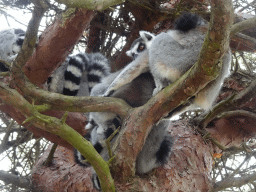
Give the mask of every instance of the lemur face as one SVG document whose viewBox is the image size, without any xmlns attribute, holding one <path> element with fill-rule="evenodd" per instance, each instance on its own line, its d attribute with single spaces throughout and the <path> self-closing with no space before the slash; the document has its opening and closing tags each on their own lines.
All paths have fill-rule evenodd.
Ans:
<svg viewBox="0 0 256 192">
<path fill-rule="evenodd" d="M 90 113 L 89 122 L 85 128 L 91 130 L 92 130 L 90 139 L 92 143 L 95 147 L 99 153 L 102 151 L 97 149 L 103 149 L 101 148 L 105 147 L 105 141 L 117 128 L 121 126 L 121 120 L 116 114 L 107 112 L 92 112 Z"/>
<path fill-rule="evenodd" d="M 135 40 L 132 44 L 130 50 L 129 50 L 126 52 L 127 56 L 132 57 L 134 61 L 138 55 L 145 50 L 149 48 L 155 36 L 155 35 L 149 32 L 145 31 L 140 31 L 140 37 Z"/>
<path fill-rule="evenodd" d="M 15 34 L 17 35 L 16 40 L 12 46 L 12 55 L 13 55 L 17 54 L 20 50 L 23 44 L 25 36 L 25 32 L 23 30 L 19 29 L 14 29 Z"/>
<path fill-rule="evenodd" d="M 25 35 L 25 31 L 24 31 L 20 29 L 8 29 L 0 31 L 0 57 L 1 59 L 7 61 L 5 62 L 11 63 L 16 57 L 22 46 L 24 39 Z M 6 67 L 5 64 L 0 62 L 0 71 L 2 72 L 7 71 L 10 69 Z"/>
</svg>

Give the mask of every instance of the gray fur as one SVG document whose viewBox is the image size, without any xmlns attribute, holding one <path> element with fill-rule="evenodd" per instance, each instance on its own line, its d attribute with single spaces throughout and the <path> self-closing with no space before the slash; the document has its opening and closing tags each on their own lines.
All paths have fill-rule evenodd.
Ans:
<svg viewBox="0 0 256 192">
<path fill-rule="evenodd" d="M 54 71 L 49 79 L 48 86 L 49 91 L 63 94 L 73 96 L 90 96 L 90 91 L 96 84 L 101 83 L 102 79 L 110 74 L 110 67 L 107 58 L 100 53 L 90 53 L 92 54 L 84 53 L 80 53 L 70 56 L 68 56 L 66 60 Z M 78 83 L 75 79 L 80 79 Z"/>
<path fill-rule="evenodd" d="M 5 61 L 11 64 L 11 63 L 17 56 L 17 55 L 21 48 L 23 41 L 24 41 L 25 33 L 23 30 L 19 29 L 8 29 L 0 31 L 0 59 Z M 7 71 L 5 70 L 1 69 L 6 67 L 3 67 L 5 66 L 1 67 L 0 66 L 1 71 Z M 5 65 L 1 63 L 0 63 L 0 65 Z"/>
<path fill-rule="evenodd" d="M 172 137 L 168 134 L 166 130 L 170 122 L 166 120 L 162 120 L 159 124 L 153 126 L 152 130 L 149 135 L 136 161 L 136 172 L 139 174 L 144 174 L 166 163 L 169 157 L 173 143 Z M 97 146 L 101 145 L 103 149 L 100 150 L 100 154 L 106 162 L 109 159 L 108 152 L 106 148 L 105 140 L 107 139 L 106 134 L 109 131 L 113 132 L 118 128 L 115 123 L 114 123 L 116 119 L 121 120 L 115 113 L 107 112 L 91 112 L 89 116 L 89 123 L 85 126 L 90 132 L 90 140 L 97 150 Z M 119 88 L 111 97 L 121 98 L 133 107 L 137 107 L 142 105 L 146 103 L 151 97 L 152 93 L 154 89 L 154 82 L 151 74 L 147 72 L 142 74 L 129 83 Z M 103 83 L 97 85 L 93 88 L 91 92 L 91 96 L 101 96 L 105 92 L 107 88 L 118 75 L 122 73 L 122 71 L 117 71 L 119 72 L 114 73 L 103 79 Z M 100 191 L 100 185 L 97 178 L 95 171 L 93 171 L 92 180 L 96 188 Z M 116 141 L 117 137 L 116 135 L 111 142 L 111 146 Z M 75 158 L 80 165 L 84 163 L 78 161 L 83 158 Z M 80 152 L 74 151 L 78 154 Z M 157 152 L 159 154 L 156 156 Z M 78 157 L 80 155 L 75 155 Z"/>
<path fill-rule="evenodd" d="M 170 150 L 167 154 L 163 154 L 168 156 L 171 154 L 169 154 L 174 143 L 174 139 L 169 135 L 168 135 L 167 131 L 166 131 L 171 121 L 167 120 L 162 120 L 155 125 L 154 125 L 146 140 L 142 150 L 140 152 L 137 157 L 136 164 L 136 172 L 139 174 L 144 174 L 149 172 L 153 169 L 161 166 L 165 163 L 167 159 L 164 159 L 164 161 L 160 161 L 157 157 L 156 154 L 164 140 L 167 142 L 169 146 L 167 148 L 169 149 L 165 149 L 166 151 Z"/>
<path fill-rule="evenodd" d="M 188 28 L 185 29 L 184 25 L 177 24 L 179 30 L 171 30 L 161 33 L 153 38 L 149 45 L 148 49 L 141 54 L 123 70 L 121 74 L 115 79 L 104 94 L 104 96 L 110 96 L 115 90 L 131 81 L 143 72 L 150 70 L 154 78 L 156 86 L 155 90 L 153 91 L 153 95 L 155 95 L 165 87 L 174 82 L 178 79 L 196 63 L 206 34 L 200 29 L 208 25 L 203 19 L 192 14 L 186 14 L 186 24 L 189 24 L 190 19 L 193 24 Z M 199 107 L 205 110 L 210 110 L 219 92 L 224 80 L 229 74 L 231 63 L 231 53 L 229 49 L 224 55 L 222 59 L 223 66 L 217 79 L 211 82 L 195 96 L 195 100 L 191 100 L 192 104 L 188 107 L 192 109 Z M 183 112 L 188 109 L 187 107 L 185 107 L 177 113 Z M 184 24 L 184 19 L 180 18 L 179 23 Z M 196 17 L 196 22 L 193 21 Z"/>
</svg>

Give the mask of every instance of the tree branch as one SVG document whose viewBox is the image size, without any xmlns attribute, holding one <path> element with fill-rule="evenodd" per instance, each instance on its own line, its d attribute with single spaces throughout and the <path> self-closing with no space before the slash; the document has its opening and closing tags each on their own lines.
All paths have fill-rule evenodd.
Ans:
<svg viewBox="0 0 256 192">
<path fill-rule="evenodd" d="M 215 183 L 213 191 L 218 191 L 231 187 L 240 187 L 245 184 L 252 182 L 256 180 L 256 173 L 252 173 L 254 174 L 245 175 L 241 177 L 234 177 L 226 179 L 223 179 L 222 181 Z"/>
<path fill-rule="evenodd" d="M 208 123 L 218 116 L 222 113 L 227 112 L 235 106 L 238 106 L 245 102 L 243 101 L 248 101 L 256 95 L 256 80 L 254 80 L 250 85 L 250 86 L 236 95 L 234 95 L 222 101 L 215 106 L 214 107 L 205 117 L 200 123 L 199 123 L 202 128 L 206 127 Z M 248 116 L 255 118 L 251 113 L 249 114 L 247 113 Z"/>
<path fill-rule="evenodd" d="M 90 10 L 97 10 L 101 11 L 106 9 L 110 7 L 111 6 L 119 4 L 125 2 L 122 0 L 100 0 L 96 1 L 90 0 L 85 1 L 77 0 L 54 0 L 57 2 L 62 3 L 68 6 L 68 7 L 77 8 L 82 8 Z"/>
<path fill-rule="evenodd" d="M 256 26 L 256 17 L 255 17 L 248 19 L 237 23 L 232 26 L 231 29 L 230 34 L 231 36 L 239 32 L 240 31 L 251 28 Z"/>
<path fill-rule="evenodd" d="M 38 29 L 42 18 L 46 10 L 47 9 L 37 6 L 35 6 L 35 7 L 32 14 L 32 18 L 29 23 L 27 29 L 23 45 L 16 59 L 13 64 L 14 71 L 17 71 L 16 67 L 19 70 L 21 70 L 21 66 L 22 68 L 31 56 L 34 50 L 36 44 L 37 38 Z M 15 66 L 18 64 L 20 66 Z"/>
<path fill-rule="evenodd" d="M 6 103 L 18 109 L 27 119 L 23 123 L 29 122 L 33 125 L 43 130 L 59 136 L 67 141 L 74 147 L 81 152 L 84 157 L 88 160 L 95 170 L 98 176 L 101 183 L 102 189 L 105 191 L 115 191 L 114 182 L 111 176 L 108 164 L 103 159 L 97 152 L 94 148 L 91 142 L 87 141 L 79 134 L 65 123 L 67 115 L 60 120 L 56 118 L 44 115 L 39 113 L 38 109 L 45 111 L 45 109 L 49 109 L 49 106 L 43 107 L 42 106 L 36 107 L 32 104 L 31 104 L 14 89 L 10 89 L 8 86 L 1 82 L 0 83 L 0 98 Z M 26 62 L 31 55 L 33 50 L 34 40 L 37 34 L 38 26 L 43 15 L 43 11 L 36 6 L 35 7 L 33 13 L 33 17 L 30 22 L 27 34 L 26 33 L 27 41 L 25 39 L 25 44 L 22 49 L 28 50 L 26 54 L 23 54 L 23 50 L 19 55 L 16 62 L 14 62 L 14 66 L 12 70 L 13 77 L 13 81 L 23 94 L 26 95 L 26 91 L 30 89 L 36 90 L 36 88 L 28 79 L 23 72 L 22 67 Z M 38 11 L 40 14 L 36 15 Z M 35 101 L 37 98 L 35 96 Z"/>
<path fill-rule="evenodd" d="M 27 117 L 27 120 L 23 123 L 30 122 L 35 126 L 46 131 L 59 136 L 63 138 L 67 141 L 79 151 L 81 152 L 84 157 L 88 160 L 95 170 L 102 184 L 102 188 L 106 191 L 114 191 L 114 182 L 111 176 L 109 168 L 107 163 L 103 159 L 97 152 L 89 141 L 85 140 L 82 136 L 70 127 L 63 121 L 65 119 L 59 119 L 41 114 L 36 110 L 34 106 L 27 101 L 15 90 L 8 87 L 4 83 L 0 82 L 0 98 L 6 103 L 13 106 L 18 109 L 21 113 Z"/>
<path fill-rule="evenodd" d="M 32 56 L 23 68 L 26 75 L 30 80 L 33 83 L 40 86 L 44 83 L 51 73 L 59 64 L 65 60 L 70 51 L 77 42 L 81 36 L 84 30 L 89 24 L 94 15 L 94 12 L 83 9 L 67 9 L 63 14 L 58 17 L 52 25 L 48 26 L 42 35 L 41 35 L 39 44 L 37 45 L 36 50 Z"/>
</svg>

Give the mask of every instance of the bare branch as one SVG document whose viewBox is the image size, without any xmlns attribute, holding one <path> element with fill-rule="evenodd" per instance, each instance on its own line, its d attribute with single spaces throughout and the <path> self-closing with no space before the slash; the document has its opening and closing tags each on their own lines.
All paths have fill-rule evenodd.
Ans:
<svg viewBox="0 0 256 192">
<path fill-rule="evenodd" d="M 233 35 L 239 32 L 240 31 L 250 28 L 255 27 L 256 25 L 256 17 L 252 17 L 254 18 L 251 18 L 247 20 L 242 21 L 233 25 L 230 32 L 230 35 Z"/>
<path fill-rule="evenodd" d="M 233 111 L 230 111 L 221 113 L 218 117 L 219 118 L 227 118 L 233 116 L 244 116 L 256 119 L 256 114 L 248 111 L 242 110 L 237 110 Z"/>
<path fill-rule="evenodd" d="M 223 179 L 222 181 L 215 183 L 213 191 L 218 191 L 231 187 L 240 187 L 245 184 L 252 182 L 256 180 L 256 173 L 252 173 L 254 174 L 245 175 L 241 177 L 234 177 L 226 179 Z"/>
<path fill-rule="evenodd" d="M 228 112 L 231 114 L 229 111 L 231 109 L 235 107 L 233 106 L 238 106 L 242 104 L 245 101 L 247 101 L 254 97 L 256 93 L 256 80 L 254 80 L 250 85 L 250 86 L 243 91 L 236 95 L 234 95 L 222 101 L 215 106 L 214 107 L 205 117 L 200 123 L 200 127 L 204 128 L 205 126 L 206 128 L 207 124 L 215 118 L 219 116 L 221 113 Z M 249 116 L 255 118 L 255 115 L 248 112 L 244 115 Z M 234 116 L 234 113 L 233 114 Z"/>
</svg>

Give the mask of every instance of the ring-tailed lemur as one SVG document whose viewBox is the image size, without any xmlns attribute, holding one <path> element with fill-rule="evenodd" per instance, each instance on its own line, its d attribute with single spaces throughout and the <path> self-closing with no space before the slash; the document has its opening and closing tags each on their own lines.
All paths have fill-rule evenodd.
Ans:
<svg viewBox="0 0 256 192">
<path fill-rule="evenodd" d="M 8 29 L 0 31 L 0 59 L 10 63 L 15 59 L 22 46 L 24 39 L 25 35 L 25 31 L 24 31 L 20 29 Z M 5 65 L 5 64 L 0 62 L 0 72 L 4 72 L 9 70 Z"/>
<path fill-rule="evenodd" d="M 154 125 L 142 150 L 139 154 L 136 163 L 136 167 L 137 173 L 142 174 L 146 173 L 157 167 L 158 167 L 166 163 L 170 154 L 172 145 L 173 145 L 173 140 L 171 136 L 166 135 L 166 129 L 169 123 L 163 120 L 158 125 Z M 121 124 L 121 119 L 117 115 L 113 113 L 99 112 L 90 113 L 90 120 L 85 129 L 91 130 L 91 133 L 85 136 L 85 138 L 91 141 L 95 148 L 101 155 L 105 160 L 109 160 L 108 153 L 106 147 L 105 141 Z M 121 98 L 128 102 L 130 105 L 134 107 L 143 105 L 151 96 L 154 86 L 152 77 L 150 73 L 146 73 L 141 75 L 132 82 L 126 85 L 119 90 L 116 91 L 113 97 Z M 92 89 L 91 96 L 101 96 L 105 92 L 107 88 L 120 72 L 113 73 L 109 76 L 103 79 L 103 83 L 99 84 Z M 146 48 L 146 43 L 145 45 L 142 38 L 139 44 L 133 43 L 132 48 L 135 48 L 127 52 L 132 54 L 133 58 L 136 58 L 136 54 L 138 55 L 143 50 L 139 46 Z M 87 166 L 89 164 L 82 162 L 86 159 L 75 149 L 75 156 L 76 162 L 83 166 Z M 94 185 L 97 189 L 100 189 L 99 179 L 94 171 L 92 178 Z M 111 142 L 113 143 L 117 137 L 113 137 L 115 138 Z"/>
<path fill-rule="evenodd" d="M 161 33 L 153 38 L 152 39 L 148 48 L 148 54 L 142 55 L 141 53 L 135 60 L 125 67 L 125 68 L 120 74 L 112 83 L 104 94 L 104 96 L 110 96 L 117 89 L 125 84 L 130 82 L 140 74 L 148 70 L 151 72 L 154 78 L 156 85 L 153 95 L 157 94 L 161 90 L 178 79 L 196 63 L 205 37 L 205 32 L 203 32 L 202 27 L 208 26 L 208 23 L 198 16 L 191 13 L 186 13 L 176 20 L 175 30 L 170 30 L 165 33 Z M 191 103 L 189 107 L 190 109 L 201 108 L 205 110 L 209 110 L 218 95 L 224 80 L 229 74 L 231 63 L 231 53 L 229 49 L 224 55 L 222 59 L 223 66 L 218 77 L 209 84 L 190 100 Z M 188 109 L 185 106 L 178 109 L 177 113 L 183 112 Z"/>
<path fill-rule="evenodd" d="M 142 149 L 137 158 L 136 163 L 136 172 L 139 174 L 143 174 L 148 172 L 166 163 L 170 154 L 173 143 L 173 139 L 166 131 L 169 124 L 169 120 L 161 120 L 157 125 L 153 125 L 153 127 Z M 85 137 L 90 140 L 95 148 L 105 160 L 109 160 L 108 152 L 106 148 L 105 140 L 122 124 L 120 117 L 113 113 L 109 112 L 91 112 L 89 116 L 89 122 L 86 126 L 86 129 L 91 130 L 90 134 Z M 146 103 L 151 97 L 154 89 L 154 83 L 152 75 L 148 72 L 140 75 L 131 82 L 118 89 L 111 97 L 120 98 L 124 100 L 133 107 L 137 107 L 142 105 Z M 91 92 L 91 96 L 100 96 L 106 91 L 108 87 L 111 83 L 120 73 L 120 71 L 114 73 L 103 79 L 103 83 L 97 85 L 93 88 Z M 75 156 L 76 162 L 82 165 L 86 166 L 87 164 L 83 162 L 84 158 L 76 149 L 75 152 Z M 92 178 L 94 185 L 97 189 L 100 189 L 99 181 L 95 172 L 94 171 Z M 113 144 L 117 137 L 115 136 L 111 142 Z M 139 55 L 144 54 L 144 52 L 139 54 Z"/>
<path fill-rule="evenodd" d="M 66 60 L 61 64 L 59 68 L 57 68 L 48 80 L 49 91 L 59 93 L 70 96 L 89 96 L 89 93 L 94 86 L 102 81 L 102 78 L 108 76 L 110 73 L 110 67 L 107 58 L 100 53 L 79 53 L 72 56 L 68 56 Z"/>
</svg>

